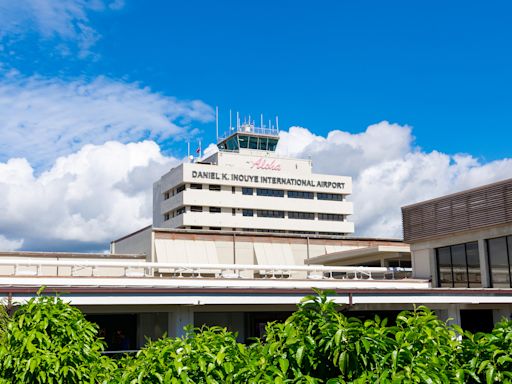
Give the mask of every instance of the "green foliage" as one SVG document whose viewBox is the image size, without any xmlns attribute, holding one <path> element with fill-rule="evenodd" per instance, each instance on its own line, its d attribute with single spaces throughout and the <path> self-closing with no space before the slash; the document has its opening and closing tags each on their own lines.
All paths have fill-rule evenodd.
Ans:
<svg viewBox="0 0 512 384">
<path fill-rule="evenodd" d="M 245 345 L 236 342 L 236 335 L 221 327 L 204 327 L 195 331 L 189 327 L 184 338 L 164 338 L 154 342 L 149 341 L 147 346 L 137 353 L 135 358 L 125 358 L 121 363 L 125 365 L 117 382 L 130 384 L 141 383 L 235 383 L 246 382 L 248 369 L 248 355 Z"/>
<path fill-rule="evenodd" d="M 407 383 L 512 383 L 512 321 L 498 323 L 491 333 L 472 334 L 438 319 L 432 311 L 425 307 L 399 313 L 393 326 L 378 317 L 365 321 L 345 316 L 324 291 L 316 295 L 304 297 L 297 309 L 284 323 L 269 323 L 266 328 L 266 337 L 247 346 L 236 342 L 236 334 L 218 327 L 187 328 L 183 338 L 165 338 L 150 342 L 134 356 L 126 356 L 117 363 L 101 354 L 105 344 L 97 338 L 97 327 L 86 320 L 79 310 L 63 302 L 59 298 L 39 297 L 20 307 L 11 318 L 4 316 L 5 331 L 0 349 L 0 383 L 109 383 L 120 384 L 243 383 L 256 384 L 265 383 L 324 384 Z"/>
<path fill-rule="evenodd" d="M 108 382 L 109 372 L 115 369 L 115 364 L 106 357 L 101 356 L 105 344 L 97 337 L 97 326 L 87 321 L 81 311 L 65 303 L 59 297 L 51 297 L 39 296 L 22 305 L 7 322 L 6 330 L 0 350 L 0 375 L 6 382 L 25 383 L 91 383 Z"/>
<path fill-rule="evenodd" d="M 502 321 L 496 325 L 491 333 L 478 333 L 474 335 L 467 332 L 463 341 L 462 356 L 464 363 L 464 367 L 469 376 L 479 383 L 512 383 L 512 321 Z"/>
</svg>

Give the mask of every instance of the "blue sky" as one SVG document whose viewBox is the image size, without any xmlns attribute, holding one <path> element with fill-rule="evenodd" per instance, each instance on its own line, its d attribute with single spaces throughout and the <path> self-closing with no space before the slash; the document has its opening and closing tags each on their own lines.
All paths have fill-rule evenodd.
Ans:
<svg viewBox="0 0 512 384">
<path fill-rule="evenodd" d="M 225 118 L 229 108 L 251 113 L 279 114 L 283 127 L 294 125 L 306 126 L 320 135 L 335 128 L 357 133 L 370 124 L 384 120 L 413 126 L 418 145 L 427 150 L 470 153 L 485 160 L 493 160 L 510 154 L 509 138 L 512 125 L 512 49 L 512 25 L 509 21 L 512 3 L 504 1 L 486 2 L 472 1 L 392 2 L 370 1 L 220 1 L 152 2 L 126 1 L 121 9 L 90 13 L 90 25 L 102 36 L 92 48 L 95 57 L 81 59 L 52 53 L 56 39 L 43 39 L 35 32 L 14 47 L 20 57 L 13 59 L 4 53 L 1 60 L 25 73 L 66 76 L 91 76 L 104 75 L 141 83 L 154 91 L 184 99 L 200 99 L 210 105 L 219 105 Z M 206 141 L 213 130 L 212 125 L 203 127 Z"/>
<path fill-rule="evenodd" d="M 220 106 L 221 130 L 228 125 L 228 109 L 269 118 L 278 114 L 282 133 L 278 151 L 283 155 L 312 158 L 314 171 L 353 177 L 354 220 L 358 236 L 401 238 L 400 206 L 511 177 L 512 77 L 512 3 L 505 1 L 427 1 L 258 1 L 0 0 L 0 213 L 0 249 L 100 251 L 106 249 L 109 241 L 151 223 L 151 185 L 158 177 L 180 161 L 186 153 L 186 140 L 202 140 L 204 146 L 214 141 L 214 107 Z"/>
</svg>

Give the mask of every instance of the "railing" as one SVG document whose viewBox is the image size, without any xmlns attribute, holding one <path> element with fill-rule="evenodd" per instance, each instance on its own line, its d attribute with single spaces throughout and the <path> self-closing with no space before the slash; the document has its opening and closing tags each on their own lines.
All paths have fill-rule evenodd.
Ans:
<svg viewBox="0 0 512 384">
<path fill-rule="evenodd" d="M 77 261 L 9 259 L 11 260 L 0 260 L 0 276 L 47 277 L 51 276 L 68 277 L 115 277 L 138 278 L 195 278 L 244 279 L 310 279 L 317 280 L 350 279 L 354 280 L 379 279 L 384 280 L 408 277 L 413 270 L 409 268 L 370 267 L 346 266 L 300 265 L 254 265 L 232 264 L 197 264 L 146 262 L 119 262 L 88 260 Z"/>
<path fill-rule="evenodd" d="M 259 127 L 252 125 L 247 124 L 243 124 L 238 127 L 234 127 L 229 131 L 226 132 L 218 139 L 222 140 L 230 136 L 235 133 L 251 133 L 259 135 L 274 136 L 279 136 L 279 129 L 275 128 L 263 127 Z"/>
</svg>

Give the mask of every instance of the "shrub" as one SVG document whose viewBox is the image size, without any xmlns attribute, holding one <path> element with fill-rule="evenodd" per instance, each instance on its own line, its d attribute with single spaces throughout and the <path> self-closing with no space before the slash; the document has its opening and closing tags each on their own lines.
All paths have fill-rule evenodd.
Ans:
<svg viewBox="0 0 512 384">
<path fill-rule="evenodd" d="M 98 329 L 96 325 L 87 321 L 80 310 L 65 303 L 58 297 L 38 296 L 21 305 L 7 322 L 6 331 L 0 349 L 0 376 L 8 382 L 25 383 L 93 383 L 108 382 L 109 374 L 115 368 L 115 364 L 108 358 L 100 355 L 104 348 L 104 342 L 97 338 Z"/>
</svg>

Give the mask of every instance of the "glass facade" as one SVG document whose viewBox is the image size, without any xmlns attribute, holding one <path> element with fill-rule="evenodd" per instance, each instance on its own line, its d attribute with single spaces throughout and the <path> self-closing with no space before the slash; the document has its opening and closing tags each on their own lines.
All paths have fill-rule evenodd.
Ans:
<svg viewBox="0 0 512 384">
<path fill-rule="evenodd" d="M 339 194 L 329 193 L 317 193 L 317 199 L 320 200 L 342 201 L 343 201 L 343 195 Z"/>
<path fill-rule="evenodd" d="M 344 215 L 340 214 L 334 214 L 320 213 L 318 214 L 318 218 L 319 220 L 332 221 L 343 221 L 344 219 Z"/>
<path fill-rule="evenodd" d="M 284 197 L 284 192 L 283 190 L 269 189 L 258 188 L 256 191 L 257 195 L 260 196 L 283 197 Z"/>
<path fill-rule="evenodd" d="M 315 216 L 315 214 L 314 213 L 306 212 L 288 212 L 288 218 L 293 219 L 297 219 L 314 220 Z"/>
<path fill-rule="evenodd" d="M 288 198 L 297 198 L 308 199 L 312 199 L 314 198 L 314 194 L 313 192 L 295 191 L 288 191 L 287 194 Z"/>
<path fill-rule="evenodd" d="M 463 244 L 459 244 L 445 247 L 437 248 L 436 253 L 438 272 L 438 287 L 482 287 L 481 278 L 478 245 L 476 241 Z"/>
<path fill-rule="evenodd" d="M 501 237 L 487 240 L 488 259 L 490 274 L 491 286 L 497 288 L 508 288 L 512 287 L 512 275 L 511 271 L 512 257 L 512 236 L 508 236 L 506 237 Z"/>
</svg>

